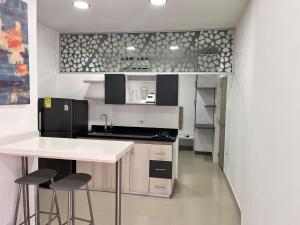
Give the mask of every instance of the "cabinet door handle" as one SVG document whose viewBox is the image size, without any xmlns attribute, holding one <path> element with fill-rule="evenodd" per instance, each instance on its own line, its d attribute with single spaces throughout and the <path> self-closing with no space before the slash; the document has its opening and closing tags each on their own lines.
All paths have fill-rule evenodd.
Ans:
<svg viewBox="0 0 300 225">
<path fill-rule="evenodd" d="M 158 171 L 166 171 L 167 169 L 156 168 L 155 170 Z"/>
<path fill-rule="evenodd" d="M 154 154 L 159 155 L 166 155 L 166 153 L 164 152 L 157 152 Z"/>
<path fill-rule="evenodd" d="M 161 189 L 165 189 L 167 187 L 163 186 L 155 185 L 155 188 Z"/>
</svg>

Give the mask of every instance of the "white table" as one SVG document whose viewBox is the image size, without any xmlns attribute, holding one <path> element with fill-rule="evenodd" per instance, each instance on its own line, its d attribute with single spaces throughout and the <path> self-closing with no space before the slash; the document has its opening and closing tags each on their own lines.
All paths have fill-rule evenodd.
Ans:
<svg viewBox="0 0 300 225">
<path fill-rule="evenodd" d="M 15 138 L 18 140 L 12 140 L 8 143 L 0 145 L 0 155 L 18 156 L 22 157 L 22 165 L 23 175 L 28 174 L 28 157 L 37 157 L 53 159 L 61 159 L 85 161 L 95 162 L 110 163 L 116 164 L 116 184 L 115 225 L 121 225 L 121 177 L 122 157 L 135 146 L 133 142 L 97 140 L 77 139 L 56 138 L 40 137 L 35 136 L 31 137 L 26 136 L 25 138 Z M 25 198 L 23 202 L 24 206 L 24 213 L 29 219 L 29 203 L 28 188 L 26 188 L 23 193 L 28 193 L 22 196 Z"/>
</svg>

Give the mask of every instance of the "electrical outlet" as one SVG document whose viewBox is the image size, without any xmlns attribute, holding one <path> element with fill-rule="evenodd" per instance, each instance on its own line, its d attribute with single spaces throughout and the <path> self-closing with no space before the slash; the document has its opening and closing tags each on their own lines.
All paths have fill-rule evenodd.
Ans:
<svg viewBox="0 0 300 225">
<path fill-rule="evenodd" d="M 225 155 L 228 159 L 230 157 L 230 153 L 231 152 L 227 151 L 226 150 Z"/>
</svg>

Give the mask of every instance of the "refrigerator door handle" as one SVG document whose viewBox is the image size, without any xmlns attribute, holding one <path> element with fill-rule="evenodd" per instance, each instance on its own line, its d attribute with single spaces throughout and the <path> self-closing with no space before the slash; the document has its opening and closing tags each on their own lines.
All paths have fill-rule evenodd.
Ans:
<svg viewBox="0 0 300 225">
<path fill-rule="evenodd" d="M 39 111 L 38 114 L 38 130 L 41 131 L 41 115 L 42 111 Z"/>
</svg>

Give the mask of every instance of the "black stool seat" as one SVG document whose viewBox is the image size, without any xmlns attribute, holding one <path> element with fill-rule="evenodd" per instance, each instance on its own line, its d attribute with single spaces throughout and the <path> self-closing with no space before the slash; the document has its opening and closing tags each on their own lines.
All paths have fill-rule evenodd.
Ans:
<svg viewBox="0 0 300 225">
<path fill-rule="evenodd" d="M 27 175 L 22 177 L 15 180 L 15 183 L 19 184 L 30 185 L 39 185 L 49 181 L 54 178 L 57 174 L 58 173 L 54 170 L 50 169 L 41 169 L 36 171 L 35 171 Z"/>
<path fill-rule="evenodd" d="M 78 189 L 83 186 L 87 185 L 90 180 L 92 179 L 91 175 L 83 173 L 76 173 L 71 175 L 70 175 L 58 181 L 51 184 L 50 187 L 50 188 L 58 190 L 71 190 Z"/>
</svg>

